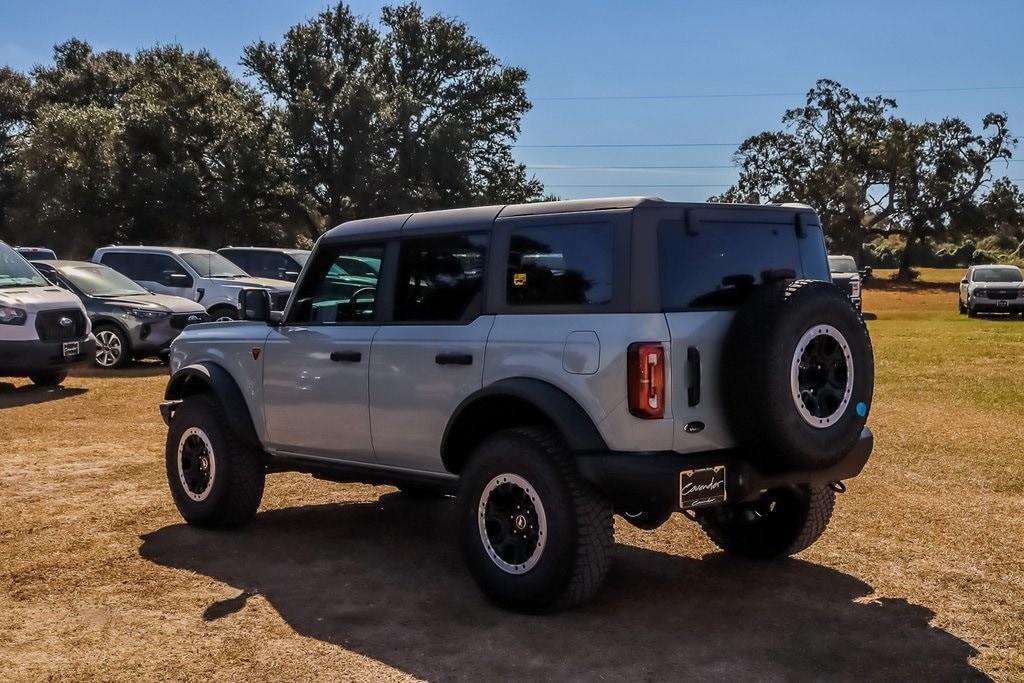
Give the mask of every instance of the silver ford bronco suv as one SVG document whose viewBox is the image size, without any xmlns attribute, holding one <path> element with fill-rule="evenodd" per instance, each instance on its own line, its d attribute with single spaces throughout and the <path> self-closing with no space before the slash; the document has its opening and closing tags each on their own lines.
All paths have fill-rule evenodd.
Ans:
<svg viewBox="0 0 1024 683">
<path fill-rule="evenodd" d="M 269 472 L 296 471 L 335 481 L 393 485 L 409 495 L 456 495 L 453 526 L 472 574 L 488 598 L 508 608 L 535 612 L 578 604 L 593 596 L 607 574 L 613 546 L 613 513 L 644 529 L 655 529 L 678 511 L 700 524 L 712 541 L 726 552 L 765 559 L 797 553 L 818 539 L 830 520 L 836 492 L 861 471 L 873 447 L 866 424 L 873 391 L 873 352 L 863 320 L 830 280 L 823 231 L 816 213 L 804 205 L 759 206 L 673 203 L 651 198 L 614 198 L 471 208 L 350 221 L 323 234 L 303 268 L 283 313 L 272 312 L 266 289 L 246 289 L 239 297 L 243 321 L 189 326 L 172 344 L 171 376 L 161 410 L 167 424 L 166 471 L 174 502 L 188 524 L 233 528 L 254 519 Z M 374 264 L 355 274 L 351 263 Z"/>
</svg>

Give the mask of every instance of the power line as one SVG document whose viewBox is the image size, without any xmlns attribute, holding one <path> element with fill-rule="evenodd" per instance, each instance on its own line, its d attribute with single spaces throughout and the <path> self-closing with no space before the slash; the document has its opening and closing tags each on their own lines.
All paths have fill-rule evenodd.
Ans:
<svg viewBox="0 0 1024 683">
<path fill-rule="evenodd" d="M 740 143 L 731 142 L 729 143 L 648 143 L 638 144 L 634 143 L 614 144 L 520 144 L 518 143 L 511 146 L 518 148 L 651 148 L 670 147 L 674 148 L 693 147 L 738 147 Z"/>
<path fill-rule="evenodd" d="M 730 187 L 730 184 L 551 184 L 545 183 L 544 187 L 565 188 L 715 188 Z"/>
<path fill-rule="evenodd" d="M 615 166 L 556 164 L 531 164 L 527 163 L 526 166 L 530 168 L 546 170 L 591 170 L 612 171 L 635 170 L 676 170 L 687 169 L 691 170 L 696 169 L 734 169 L 738 167 L 731 165 L 635 165 Z"/>
<path fill-rule="evenodd" d="M 568 101 L 661 100 L 711 99 L 752 98 L 794 97 L 806 96 L 806 92 L 789 92 L 718 93 L 680 94 L 616 95 L 590 95 L 535 97 L 530 98 L 534 101 Z M 1017 90 L 1024 90 L 1024 85 L 1002 86 L 971 86 L 961 87 L 884 89 L 857 91 L 864 95 L 880 95 L 903 94 L 971 92 Z"/>
</svg>

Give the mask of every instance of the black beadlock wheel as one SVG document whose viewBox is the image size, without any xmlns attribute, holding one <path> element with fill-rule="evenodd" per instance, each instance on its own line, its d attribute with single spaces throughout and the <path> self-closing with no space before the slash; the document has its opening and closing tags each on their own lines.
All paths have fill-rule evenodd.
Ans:
<svg viewBox="0 0 1024 683">
<path fill-rule="evenodd" d="M 578 605 L 590 598 L 602 584 L 610 563 L 613 540 L 612 509 L 608 501 L 577 476 L 573 460 L 554 432 L 541 428 L 526 427 L 499 432 L 485 439 L 474 451 L 460 479 L 458 499 L 458 533 L 468 568 L 487 597 L 503 607 L 530 612 L 546 611 Z"/>
<path fill-rule="evenodd" d="M 243 443 L 230 429 L 220 404 L 211 395 L 201 394 L 187 397 L 175 413 L 168 431 L 165 453 L 167 479 L 175 505 L 186 522 L 192 525 L 223 528 L 239 527 L 250 521 L 257 512 L 264 490 L 265 468 L 257 451 Z"/>
<path fill-rule="evenodd" d="M 697 512 L 697 520 L 711 541 L 723 551 L 740 556 L 765 559 L 793 555 L 812 545 L 826 529 L 834 508 L 835 492 L 829 487 L 796 486 L 769 490 L 754 502 L 730 504 Z"/>
<path fill-rule="evenodd" d="M 727 334 L 722 361 L 723 402 L 730 427 L 753 464 L 766 471 L 825 468 L 838 462 L 854 447 L 866 422 L 873 393 L 873 352 L 865 323 L 841 290 L 828 282 L 801 280 L 770 283 L 758 288 L 737 312 Z"/>
</svg>

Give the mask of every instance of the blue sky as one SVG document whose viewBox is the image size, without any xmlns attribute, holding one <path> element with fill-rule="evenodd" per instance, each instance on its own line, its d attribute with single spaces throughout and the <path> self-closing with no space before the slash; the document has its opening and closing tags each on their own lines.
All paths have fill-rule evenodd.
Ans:
<svg viewBox="0 0 1024 683">
<path fill-rule="evenodd" d="M 504 62 L 525 67 L 531 75 L 527 90 L 535 105 L 524 121 L 522 145 L 598 144 L 731 143 L 727 146 L 615 148 L 517 148 L 517 155 L 553 192 L 565 197 L 652 193 L 669 199 L 700 200 L 724 187 L 656 187 L 667 185 L 728 185 L 736 176 L 732 168 L 622 170 L 621 166 L 729 166 L 734 143 L 761 130 L 777 128 L 783 110 L 801 103 L 800 95 L 819 77 L 833 78 L 859 91 L 969 88 L 977 90 L 893 93 L 903 115 L 916 120 L 957 115 L 976 125 L 987 111 L 1003 111 L 1024 140 L 1024 2 L 887 1 L 695 2 L 652 0 L 648 2 L 436 1 L 423 1 L 426 10 L 460 18 Z M 159 43 L 179 43 L 190 49 L 206 48 L 235 71 L 243 46 L 257 39 L 278 40 L 288 27 L 328 6 L 323 0 L 179 0 L 172 2 L 50 0 L 46 2 L 5 0 L 0 23 L 0 62 L 23 70 L 50 59 L 52 45 L 74 35 L 102 49 L 130 50 Z M 768 94 L 764 96 L 618 100 L 556 100 L 560 97 Z M 357 12 L 374 18 L 381 2 L 352 1 Z M 996 172 L 1024 179 L 1024 163 L 1012 163 Z"/>
</svg>

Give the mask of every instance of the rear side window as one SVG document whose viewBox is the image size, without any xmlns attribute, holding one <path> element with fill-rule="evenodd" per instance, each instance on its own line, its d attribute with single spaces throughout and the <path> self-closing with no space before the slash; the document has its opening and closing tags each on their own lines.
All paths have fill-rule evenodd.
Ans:
<svg viewBox="0 0 1024 683">
<path fill-rule="evenodd" d="M 695 308 L 731 308 L 743 302 L 753 286 L 764 283 L 766 275 L 777 275 L 789 270 L 794 277 L 801 275 L 800 247 L 793 222 L 773 223 L 700 221 L 695 229 L 687 230 L 682 220 L 661 222 L 658 229 L 662 307 L 667 310 Z"/>
<path fill-rule="evenodd" d="M 509 259 L 507 266 L 507 300 L 510 305 L 538 305 L 607 304 L 612 298 L 613 258 L 613 226 L 609 223 L 571 224 L 514 228 L 510 235 Z"/>
<path fill-rule="evenodd" d="M 476 317 L 481 308 L 482 288 L 487 239 L 486 235 L 453 235 L 415 239 L 405 239 L 401 244 L 394 314 L 394 321 L 421 322 L 448 322 L 469 321 Z"/>
</svg>

